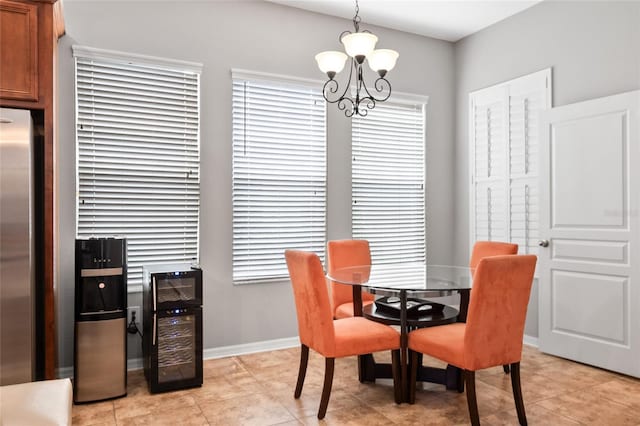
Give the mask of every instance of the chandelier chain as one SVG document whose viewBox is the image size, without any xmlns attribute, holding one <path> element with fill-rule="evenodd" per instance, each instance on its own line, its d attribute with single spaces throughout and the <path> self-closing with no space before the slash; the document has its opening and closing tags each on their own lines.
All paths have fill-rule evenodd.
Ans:
<svg viewBox="0 0 640 426">
<path fill-rule="evenodd" d="M 359 32 L 359 25 L 361 21 L 361 19 L 359 15 L 359 7 L 358 0 L 356 0 L 355 11 L 355 15 L 353 19 L 353 21 L 356 33 L 357 32 Z"/>
</svg>

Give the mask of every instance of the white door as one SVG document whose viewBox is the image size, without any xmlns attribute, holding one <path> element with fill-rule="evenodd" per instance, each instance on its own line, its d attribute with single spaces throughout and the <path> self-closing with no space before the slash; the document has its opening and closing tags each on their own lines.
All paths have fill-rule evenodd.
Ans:
<svg viewBox="0 0 640 426">
<path fill-rule="evenodd" d="M 640 377 L 640 121 L 640 90 L 551 109 L 541 115 L 540 200 L 540 239 L 548 241 L 548 246 L 539 250 L 539 345 L 541 351 L 634 376 Z"/>
</svg>

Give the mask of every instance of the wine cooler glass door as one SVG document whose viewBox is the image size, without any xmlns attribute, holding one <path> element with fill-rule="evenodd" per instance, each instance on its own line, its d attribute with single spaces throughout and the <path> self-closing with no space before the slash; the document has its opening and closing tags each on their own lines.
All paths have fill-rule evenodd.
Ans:
<svg viewBox="0 0 640 426">
<path fill-rule="evenodd" d="M 200 306 L 202 303 L 202 293 L 201 284 L 202 280 L 201 271 L 197 270 L 168 273 L 159 273 L 153 274 L 154 291 L 156 292 L 157 304 L 161 309 L 168 308 L 179 305 Z"/>
<path fill-rule="evenodd" d="M 202 359 L 201 318 L 202 312 L 200 308 L 177 308 L 173 310 L 166 310 L 157 318 L 157 382 L 159 386 L 172 383 L 178 386 L 202 383 Z"/>
</svg>

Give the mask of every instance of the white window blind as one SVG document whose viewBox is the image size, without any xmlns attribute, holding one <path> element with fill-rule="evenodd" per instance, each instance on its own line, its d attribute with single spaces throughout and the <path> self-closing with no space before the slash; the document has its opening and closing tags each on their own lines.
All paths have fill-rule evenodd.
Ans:
<svg viewBox="0 0 640 426">
<path fill-rule="evenodd" d="M 186 69 L 167 60 L 155 66 L 149 57 L 129 56 L 73 46 L 76 63 L 77 201 L 77 234 L 79 238 L 119 236 L 127 237 L 128 284 L 130 288 L 141 285 L 143 265 L 166 263 L 190 262 L 198 257 L 199 191 L 199 73 L 192 68 L 198 64 L 192 64 Z"/>
<path fill-rule="evenodd" d="M 283 279 L 288 276 L 284 255 L 285 249 L 296 249 L 314 252 L 324 259 L 326 232 L 326 109 L 320 89 L 311 86 L 239 77 L 236 73 L 233 77 L 233 279 L 235 284 Z"/>
<path fill-rule="evenodd" d="M 396 104 L 388 103 L 379 104 L 364 117 L 355 117 L 352 122 L 352 233 L 354 238 L 369 240 L 371 249 L 373 263 L 425 262 L 425 201 L 424 190 L 425 146 L 425 104 Z"/>
<path fill-rule="evenodd" d="M 477 91 L 470 94 L 469 136 L 470 144 L 472 177 L 471 204 L 471 245 L 478 240 L 510 241 L 519 244 L 519 253 L 537 254 L 539 233 L 538 163 L 539 147 L 538 116 L 540 111 L 551 107 L 551 73 L 548 69 Z"/>
</svg>

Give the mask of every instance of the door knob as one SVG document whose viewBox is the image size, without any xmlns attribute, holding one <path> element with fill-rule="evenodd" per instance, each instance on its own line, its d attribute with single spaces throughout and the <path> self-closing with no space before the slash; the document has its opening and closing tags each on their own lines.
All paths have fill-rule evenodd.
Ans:
<svg viewBox="0 0 640 426">
<path fill-rule="evenodd" d="M 549 241 L 547 240 L 540 240 L 538 243 L 539 246 L 544 247 L 548 247 L 549 245 Z"/>
</svg>

